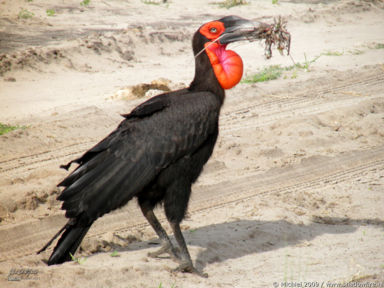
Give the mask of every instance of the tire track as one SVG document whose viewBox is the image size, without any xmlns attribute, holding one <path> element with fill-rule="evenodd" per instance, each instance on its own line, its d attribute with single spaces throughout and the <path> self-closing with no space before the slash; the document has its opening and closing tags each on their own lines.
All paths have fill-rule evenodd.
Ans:
<svg viewBox="0 0 384 288">
<path fill-rule="evenodd" d="M 90 145 L 92 145 L 93 141 L 89 141 L 85 142 L 79 143 L 69 145 L 38 153 L 26 156 L 24 156 L 0 162 L 0 174 L 14 170 L 20 169 L 25 170 L 29 170 L 37 168 L 43 165 L 37 165 L 49 162 L 56 162 L 61 159 L 81 153 L 80 151 L 85 151 L 85 149 L 89 149 Z M 22 171 L 18 171 L 19 173 Z"/>
<path fill-rule="evenodd" d="M 337 85 L 331 87 L 325 86 L 306 92 L 297 93 L 293 97 L 274 100 L 259 104 L 253 104 L 249 102 L 242 107 L 236 107 L 236 109 L 228 110 L 222 113 L 220 121 L 221 125 L 220 130 L 223 132 L 232 132 L 240 129 L 244 129 L 260 127 L 268 125 L 275 121 L 290 117 L 297 114 L 306 115 L 323 112 L 361 102 L 366 100 L 375 98 L 375 96 L 365 97 L 353 97 L 346 95 L 342 95 L 331 101 L 329 99 L 323 99 L 321 96 L 356 87 L 368 86 L 372 89 L 378 86 L 379 90 L 383 87 L 384 79 L 384 73 L 377 73 L 376 70 L 365 75 L 358 75 L 347 79 Z M 0 162 L 0 174 L 7 173 L 21 174 L 40 167 L 45 166 L 72 158 L 83 153 L 96 143 L 97 139 L 94 141 L 88 141 L 55 148 L 47 151 L 25 156 L 15 158 Z M 254 119 L 253 114 L 258 113 L 258 118 Z M 253 121 L 252 126 L 248 123 L 247 119 Z M 329 105 L 330 101 L 333 105 Z"/>
<path fill-rule="evenodd" d="M 346 98 L 342 99 L 338 98 L 333 101 L 313 101 L 303 102 L 303 101 L 296 103 L 294 111 L 290 106 L 282 108 L 278 113 L 273 113 L 273 111 L 268 111 L 268 113 L 263 111 L 257 114 L 260 116 L 256 119 L 252 119 L 252 117 L 248 117 L 245 119 L 241 117 L 236 119 L 230 125 L 224 125 L 220 128 L 222 132 L 230 132 L 247 129 L 252 129 L 267 126 L 277 121 L 294 117 L 300 116 L 301 117 L 326 112 L 337 109 L 348 107 L 353 105 L 357 105 L 362 102 L 378 98 L 378 100 L 380 96 L 374 95 L 369 97 L 359 98 L 354 97 L 352 98 Z"/>
<path fill-rule="evenodd" d="M 356 76 L 351 76 L 350 78 L 342 80 L 342 82 L 337 85 L 324 85 L 319 87 L 315 87 L 310 90 L 307 89 L 303 91 L 294 93 L 289 92 L 290 97 L 272 100 L 265 103 L 253 105 L 248 102 L 240 107 L 227 111 L 220 116 L 225 120 L 228 116 L 230 119 L 232 115 L 247 113 L 249 109 L 256 108 L 256 107 L 264 111 L 272 110 L 274 111 L 279 104 L 283 106 L 288 105 L 294 106 L 302 102 L 306 102 L 320 98 L 330 94 L 336 94 L 337 92 L 341 92 L 347 89 L 358 88 L 366 93 L 366 87 L 368 86 L 372 88 L 376 86 L 383 87 L 384 79 L 384 73 L 378 69 L 380 71 L 374 70 L 363 75 L 359 74 Z M 278 94 L 284 94 L 284 91 L 279 91 Z"/>
<path fill-rule="evenodd" d="M 269 125 L 275 121 L 299 115 L 303 116 L 318 113 L 326 112 L 336 108 L 341 108 L 359 104 L 364 101 L 380 97 L 382 95 L 375 95 L 381 93 L 384 86 L 384 72 L 377 75 L 370 75 L 370 74 L 356 83 L 352 80 L 348 80 L 347 82 L 332 88 L 324 87 L 308 92 L 301 92 L 289 98 L 279 99 L 256 105 L 248 105 L 238 109 L 225 112 L 220 120 L 224 125 L 221 126 L 221 131 L 233 131 L 241 129 L 254 128 Z M 369 92 L 374 95 L 368 96 L 351 96 L 346 89 L 353 88 L 358 85 L 361 91 L 362 89 L 365 95 L 368 92 L 365 86 L 369 86 Z M 329 94 L 335 94 L 338 96 L 331 99 L 322 97 Z M 246 122 L 248 119 L 253 121 L 252 125 Z M 253 117 L 256 113 L 257 118 Z"/>
<path fill-rule="evenodd" d="M 248 176 L 234 181 L 224 181 L 215 185 L 194 187 L 189 210 L 190 214 L 194 214 L 251 198 L 274 193 L 286 193 L 318 187 L 329 182 L 339 182 L 356 178 L 366 171 L 377 169 L 384 171 L 384 146 L 373 149 L 346 153 L 333 158 L 326 158 L 314 159 L 305 165 L 301 164 L 291 167 L 275 169 L 262 174 Z M 8 225 L 0 228 L 0 261 L 33 254 L 49 240 L 65 222 L 65 217 L 57 215 L 38 220 L 30 221 L 16 225 Z M 121 232 L 148 226 L 133 200 L 127 207 L 105 216 L 98 220 L 91 229 L 87 237 L 94 238 L 108 232 Z"/>
</svg>

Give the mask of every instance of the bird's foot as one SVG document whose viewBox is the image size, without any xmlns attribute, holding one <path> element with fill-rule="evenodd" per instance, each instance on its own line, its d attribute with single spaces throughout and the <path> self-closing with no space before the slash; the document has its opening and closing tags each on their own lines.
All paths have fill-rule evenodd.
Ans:
<svg viewBox="0 0 384 288">
<path fill-rule="evenodd" d="M 172 270 L 172 272 L 179 272 L 196 274 L 197 275 L 204 278 L 208 278 L 208 274 L 201 271 L 200 271 L 193 266 L 192 262 L 188 261 L 185 261 L 181 263 L 176 269 Z"/>
<path fill-rule="evenodd" d="M 180 258 L 180 253 L 179 249 L 175 248 L 174 246 L 169 243 L 166 243 L 162 245 L 162 247 L 158 250 L 153 252 L 149 252 L 148 255 L 149 257 L 154 258 L 160 258 L 159 256 L 165 253 L 168 253 L 172 259 L 176 261 L 180 261 L 181 257 Z"/>
</svg>

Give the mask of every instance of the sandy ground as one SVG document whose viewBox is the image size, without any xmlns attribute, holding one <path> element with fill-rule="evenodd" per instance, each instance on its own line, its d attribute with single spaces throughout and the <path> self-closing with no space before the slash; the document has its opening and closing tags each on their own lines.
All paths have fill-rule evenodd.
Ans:
<svg viewBox="0 0 384 288">
<path fill-rule="evenodd" d="M 167 4 L 152 5 L 139 1 L 91 1 L 88 6 L 81 6 L 80 1 L 0 0 L 0 122 L 23 127 L 0 137 L 0 287 L 283 287 L 283 283 L 305 287 L 329 287 L 341 283 L 384 285 L 384 5 L 383 1 L 319 1 L 280 1 L 276 6 L 269 1 L 252 1 L 247 5 L 227 9 L 206 1 L 172 1 Z M 207 279 L 188 274 L 170 272 L 178 265 L 170 259 L 151 259 L 146 254 L 157 248 L 157 239 L 133 202 L 97 221 L 88 234 L 76 256 L 81 260 L 48 268 L 44 263 L 51 250 L 41 255 L 34 255 L 65 222 L 59 203 L 55 199 L 59 191 L 55 186 L 67 173 L 58 166 L 81 154 L 104 137 L 122 120 L 119 114 L 129 112 L 134 106 L 167 87 L 174 89 L 188 85 L 194 74 L 194 62 L 190 46 L 192 33 L 204 22 L 230 14 L 271 22 L 278 14 L 287 18 L 292 36 L 292 58 L 275 54 L 271 60 L 264 59 L 262 43 L 235 44 L 232 48 L 242 56 L 247 76 L 269 65 L 291 66 L 293 60 L 307 68 L 285 71 L 281 79 L 255 84 L 240 84 L 229 92 L 222 112 L 220 137 L 212 157 L 194 188 L 188 216 L 182 225 L 192 256 L 198 268 L 210 274 Z M 56 15 L 48 17 L 46 9 L 54 9 Z M 27 12 L 35 14 L 30 18 L 18 17 Z M 160 208 L 157 213 L 164 222 L 164 217 Z"/>
</svg>

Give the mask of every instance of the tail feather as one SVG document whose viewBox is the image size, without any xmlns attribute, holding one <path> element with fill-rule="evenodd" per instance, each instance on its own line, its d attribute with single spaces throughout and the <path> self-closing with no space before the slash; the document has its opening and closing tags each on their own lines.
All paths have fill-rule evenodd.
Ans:
<svg viewBox="0 0 384 288">
<path fill-rule="evenodd" d="M 61 264 L 72 259 L 71 254 L 73 255 L 82 241 L 92 224 L 90 223 L 85 225 L 78 221 L 72 219 L 41 249 L 38 253 L 40 253 L 46 249 L 53 241 L 56 238 L 64 231 L 52 253 L 47 263 L 49 265 Z"/>
<path fill-rule="evenodd" d="M 47 249 L 58 236 L 60 236 L 60 235 L 68 226 L 69 224 L 70 226 L 70 222 L 69 222 L 61 228 L 55 235 L 55 236 L 44 245 L 44 247 L 40 249 L 37 253 L 38 254 L 39 254 Z"/>
</svg>

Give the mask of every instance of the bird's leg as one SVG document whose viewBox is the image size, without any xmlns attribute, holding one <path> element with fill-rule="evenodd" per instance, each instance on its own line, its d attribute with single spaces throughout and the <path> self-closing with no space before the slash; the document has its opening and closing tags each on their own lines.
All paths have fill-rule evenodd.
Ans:
<svg viewBox="0 0 384 288">
<path fill-rule="evenodd" d="M 173 230 L 175 238 L 180 248 L 181 257 L 181 261 L 180 265 L 173 271 L 177 271 L 193 273 L 205 278 L 209 275 L 198 270 L 194 267 L 184 238 L 181 231 L 179 223 L 172 223 L 171 221 L 171 226 Z"/>
<path fill-rule="evenodd" d="M 158 250 L 157 251 L 148 253 L 148 256 L 153 258 L 157 258 L 159 256 L 164 253 L 169 253 L 171 257 L 175 259 L 175 260 L 179 260 L 180 259 L 179 252 L 174 246 L 170 240 L 166 232 L 162 226 L 161 225 L 153 211 L 153 209 L 144 204 L 140 204 L 141 209 L 143 213 L 147 220 L 155 231 L 160 239 L 162 243 L 162 247 Z"/>
<path fill-rule="evenodd" d="M 194 267 L 184 238 L 180 228 L 180 224 L 185 215 L 186 212 L 191 191 L 191 184 L 190 179 L 183 177 L 179 177 L 168 187 L 164 199 L 164 207 L 166 216 L 169 222 L 174 234 L 177 243 L 180 249 L 180 266 L 173 271 L 187 272 L 196 274 L 203 277 L 209 276 L 199 271 Z M 183 167 L 177 167 L 177 169 L 181 169 Z M 180 171 L 176 172 L 180 174 Z M 191 171 L 187 172 L 191 174 Z"/>
</svg>

